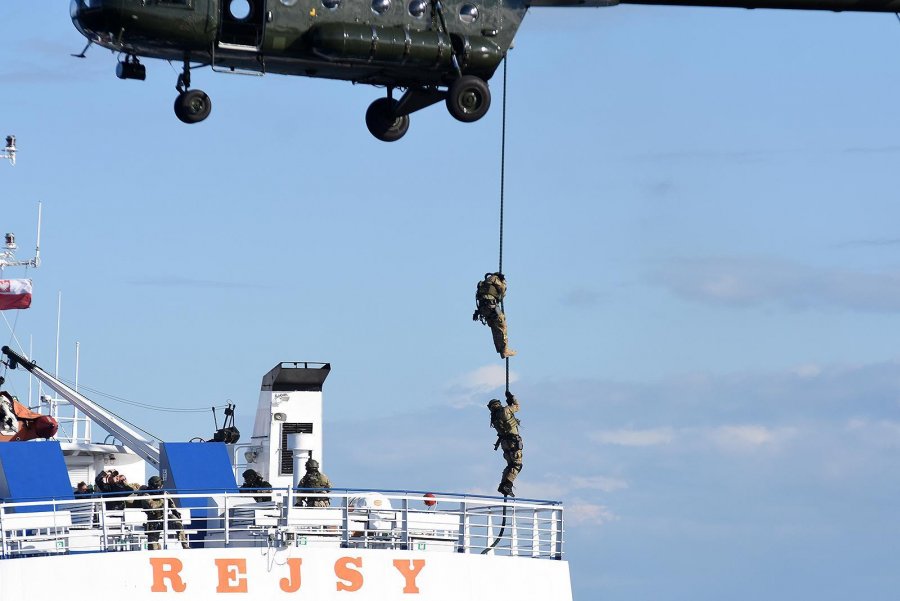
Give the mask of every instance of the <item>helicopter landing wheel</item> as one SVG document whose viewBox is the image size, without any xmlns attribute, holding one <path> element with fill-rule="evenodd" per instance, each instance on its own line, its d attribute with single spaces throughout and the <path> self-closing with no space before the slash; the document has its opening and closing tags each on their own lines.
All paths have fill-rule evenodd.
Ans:
<svg viewBox="0 0 900 601">
<path fill-rule="evenodd" d="M 395 112 L 399 102 L 391 98 L 380 98 L 371 103 L 366 112 L 366 124 L 371 134 L 381 141 L 392 142 L 400 139 L 407 133 L 410 122 L 409 115 L 396 116 Z"/>
<path fill-rule="evenodd" d="M 201 122 L 207 118 L 211 111 L 211 100 L 206 93 L 198 89 L 186 90 L 179 93 L 175 100 L 174 109 L 176 115 L 178 119 L 185 123 L 190 124 Z"/>
<path fill-rule="evenodd" d="M 477 76 L 469 75 L 463 75 L 454 81 L 449 87 L 446 102 L 448 110 L 453 117 L 462 122 L 473 122 L 482 118 L 488 111 L 491 101 L 491 94 L 486 82 Z"/>
</svg>

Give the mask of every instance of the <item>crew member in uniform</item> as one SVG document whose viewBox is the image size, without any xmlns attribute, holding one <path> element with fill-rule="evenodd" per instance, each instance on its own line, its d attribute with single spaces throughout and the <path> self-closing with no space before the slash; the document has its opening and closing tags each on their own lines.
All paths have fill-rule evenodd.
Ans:
<svg viewBox="0 0 900 601">
<path fill-rule="evenodd" d="M 147 521 L 145 525 L 149 550 L 157 550 L 161 548 L 160 539 L 165 529 L 176 532 L 183 548 L 188 550 L 189 544 L 183 526 L 180 513 L 175 507 L 173 500 L 169 498 L 164 500 L 162 496 L 147 498 L 142 500 L 141 504 L 147 515 Z M 156 494 L 162 489 L 163 481 L 159 476 L 153 476 L 148 481 L 147 486 L 141 488 L 145 494 Z M 164 508 L 167 503 L 169 508 L 168 517 L 164 525 Z"/>
<path fill-rule="evenodd" d="M 491 426 L 496 430 L 498 438 L 493 450 L 501 447 L 507 464 L 497 491 L 506 496 L 513 496 L 513 482 L 523 467 L 522 456 L 523 445 L 519 430 L 520 421 L 513 415 L 519 411 L 520 406 L 515 396 L 507 390 L 506 395 L 506 404 L 505 408 L 499 399 L 492 399 L 488 404 L 491 414 Z"/>
<path fill-rule="evenodd" d="M 319 463 L 313 459 L 309 459 L 305 465 L 307 471 L 297 486 L 301 489 L 310 489 L 311 492 L 322 493 L 330 492 L 331 486 L 330 481 L 326 475 L 319 471 Z M 330 507 L 330 499 L 327 497 L 304 497 L 299 500 L 307 507 Z"/>
<path fill-rule="evenodd" d="M 264 480 L 258 472 L 252 469 L 247 469 L 242 474 L 244 481 L 240 487 L 241 493 L 256 493 L 262 490 L 271 490 L 272 486 L 269 482 Z M 271 495 L 261 494 L 253 497 L 258 502 L 265 502 L 271 500 Z"/>
<path fill-rule="evenodd" d="M 507 289 L 505 278 L 501 272 L 486 273 L 484 279 L 477 284 L 476 297 L 476 310 L 473 315 L 473 320 L 479 320 L 491 328 L 495 348 L 502 358 L 514 356 L 516 352 L 508 347 L 507 325 L 505 316 L 502 310 L 502 302 Z"/>
</svg>

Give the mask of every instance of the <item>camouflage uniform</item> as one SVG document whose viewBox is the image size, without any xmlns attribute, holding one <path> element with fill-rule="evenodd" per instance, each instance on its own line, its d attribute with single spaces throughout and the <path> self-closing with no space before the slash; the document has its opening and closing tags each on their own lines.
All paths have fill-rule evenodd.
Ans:
<svg viewBox="0 0 900 601">
<path fill-rule="evenodd" d="M 269 482 L 264 480 L 259 473 L 252 469 L 247 469 L 242 474 L 244 481 L 239 489 L 243 493 L 258 493 L 262 490 L 271 490 L 272 486 Z M 265 494 L 258 494 L 253 497 L 258 502 L 262 502 L 271 501 L 271 495 Z"/>
<path fill-rule="evenodd" d="M 502 448 L 504 458 L 507 462 L 498 491 L 507 496 L 513 496 L 513 482 L 523 467 L 522 456 L 523 445 L 519 430 L 519 421 L 514 415 L 520 407 L 516 397 L 507 391 L 506 394 L 507 406 L 503 407 L 501 402 L 497 399 L 492 399 L 487 406 L 491 411 L 491 426 L 497 431 L 498 439 L 494 449 Z"/>
<path fill-rule="evenodd" d="M 491 328 L 494 343 L 496 351 L 504 358 L 515 355 L 515 351 L 508 348 L 508 342 L 506 318 L 502 310 L 502 304 L 507 288 L 504 276 L 500 273 L 486 273 L 484 279 L 477 284 L 476 297 L 477 307 L 472 320 L 480 320 Z"/>
<path fill-rule="evenodd" d="M 330 481 L 326 475 L 319 471 L 319 465 L 317 461 L 310 459 L 306 464 L 306 473 L 300 481 L 298 485 L 299 489 L 312 489 L 313 492 L 326 493 L 330 491 L 331 487 Z M 330 499 L 326 497 L 302 497 L 299 501 L 307 507 L 330 507 Z"/>
<path fill-rule="evenodd" d="M 169 532 L 176 531 L 183 548 L 189 548 L 189 543 L 184 532 L 180 514 L 176 508 L 171 498 L 165 500 L 161 497 L 141 500 L 141 504 L 147 515 L 147 520 L 144 527 L 148 538 L 148 549 L 157 550 L 161 548 L 160 540 L 165 526 Z M 147 486 L 141 489 L 146 494 L 156 494 L 161 492 L 162 480 L 158 476 L 150 477 Z M 166 501 L 170 509 L 167 524 L 164 524 L 164 505 Z"/>
</svg>

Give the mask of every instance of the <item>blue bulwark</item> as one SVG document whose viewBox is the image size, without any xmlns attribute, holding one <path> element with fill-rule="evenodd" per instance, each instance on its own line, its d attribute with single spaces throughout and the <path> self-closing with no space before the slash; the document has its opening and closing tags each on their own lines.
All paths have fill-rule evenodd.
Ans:
<svg viewBox="0 0 900 601">
<path fill-rule="evenodd" d="M 43 441 L 39 442 L 0 442 L 0 498 L 13 502 L 49 499 L 75 499 L 59 442 L 55 441 Z M 52 511 L 52 506 L 48 505 L 22 507 L 18 511 Z"/>
<path fill-rule="evenodd" d="M 225 443 L 162 443 L 160 447 L 161 455 L 161 471 L 166 489 L 176 489 L 180 493 L 203 492 L 219 493 L 228 492 L 239 492 Z"/>
<path fill-rule="evenodd" d="M 225 492 L 239 492 L 235 479 L 227 448 L 224 443 L 161 443 L 161 472 L 165 489 L 175 491 L 181 494 L 197 493 L 219 495 Z M 207 530 L 223 527 L 216 496 L 204 496 L 200 497 L 179 499 L 178 504 L 182 509 L 182 514 L 190 515 L 190 527 L 200 531 L 188 537 L 193 541 L 199 541 L 203 539 Z"/>
</svg>

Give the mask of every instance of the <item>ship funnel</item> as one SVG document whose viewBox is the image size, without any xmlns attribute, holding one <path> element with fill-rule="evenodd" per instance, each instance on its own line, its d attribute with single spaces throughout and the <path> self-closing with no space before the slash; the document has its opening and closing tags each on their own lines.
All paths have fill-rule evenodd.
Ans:
<svg viewBox="0 0 900 601">
<path fill-rule="evenodd" d="M 330 372 L 330 364 L 307 362 L 285 362 L 277 365 L 263 377 L 252 437 L 253 446 L 243 455 L 248 460 L 247 467 L 254 469 L 274 486 L 285 488 L 295 485 L 304 473 L 303 465 L 307 458 L 314 457 L 323 465 L 323 443 L 322 420 L 323 412 L 322 389 L 325 380 Z"/>
</svg>

